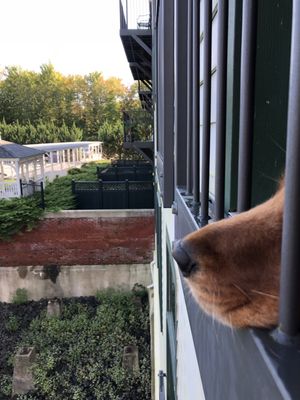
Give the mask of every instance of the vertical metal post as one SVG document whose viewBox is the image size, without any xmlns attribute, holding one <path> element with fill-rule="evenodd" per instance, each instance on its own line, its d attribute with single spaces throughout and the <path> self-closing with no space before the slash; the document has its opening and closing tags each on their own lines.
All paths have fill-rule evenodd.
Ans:
<svg viewBox="0 0 300 400">
<path fill-rule="evenodd" d="M 197 218 L 199 213 L 200 189 L 200 157 L 199 138 L 200 134 L 199 127 L 199 108 L 200 86 L 200 67 L 199 63 L 200 51 L 200 7 L 199 0 L 193 0 L 193 70 L 193 80 L 192 78 L 193 86 L 193 97 L 192 95 L 193 103 L 193 108 L 192 106 L 193 114 L 192 122 L 193 142 L 193 213 Z"/>
<path fill-rule="evenodd" d="M 75 181 L 73 178 L 71 183 L 72 189 L 72 193 L 74 196 L 75 192 Z"/>
<path fill-rule="evenodd" d="M 280 318 L 279 330 L 285 334 L 290 336 L 294 336 L 300 333 L 300 255 L 300 248 L 299 244 L 300 232 L 300 209 L 299 205 L 300 191 L 300 113 L 299 105 L 300 101 L 300 4 L 299 0 L 293 0 L 293 7 L 291 54 L 290 78 L 288 112 L 287 135 L 286 171 L 285 184 L 285 199 L 283 223 L 283 235 L 281 265 L 280 298 Z"/>
<path fill-rule="evenodd" d="M 181 0 L 175 0 L 174 11 L 174 93 L 174 123 L 175 145 L 175 161 L 174 165 L 175 173 L 175 185 L 177 186 L 186 187 L 186 180 L 187 176 L 186 169 L 182 167 L 187 163 L 187 122 L 186 124 L 187 118 L 187 17 L 188 3 Z"/>
<path fill-rule="evenodd" d="M 159 400 L 165 400 L 165 388 L 164 381 L 167 376 L 162 370 L 160 370 L 158 375 L 159 377 Z"/>
<path fill-rule="evenodd" d="M 125 181 L 126 200 L 125 207 L 126 208 L 128 209 L 129 207 L 129 182 L 127 178 Z"/>
<path fill-rule="evenodd" d="M 254 108 L 255 71 L 256 45 L 257 17 L 257 0 L 248 0 L 243 2 L 242 29 L 241 67 L 240 100 L 240 126 L 239 149 L 238 178 L 238 212 L 245 211 L 251 207 L 252 168 L 253 132 Z"/>
<path fill-rule="evenodd" d="M 224 219 L 224 203 L 225 181 L 225 156 L 226 134 L 226 94 L 227 72 L 227 53 L 228 31 L 228 0 L 219 0 L 218 5 L 218 21 L 219 25 L 218 30 L 217 68 L 217 94 L 216 117 L 216 155 L 215 188 L 215 220 Z"/>
<path fill-rule="evenodd" d="M 98 193 L 99 209 L 103 209 L 103 183 L 102 179 L 99 179 L 98 184 Z"/>
<path fill-rule="evenodd" d="M 44 185 L 43 180 L 41 183 L 40 181 L 40 185 L 41 199 L 41 207 L 44 211 L 45 209 L 45 202 L 44 189 Z"/>
<path fill-rule="evenodd" d="M 20 186 L 20 192 L 22 198 L 23 196 L 23 184 L 22 179 L 19 180 Z"/>
<path fill-rule="evenodd" d="M 186 178 L 187 186 L 186 188 L 188 196 L 192 194 L 193 186 L 193 181 L 192 168 L 193 164 L 192 151 L 192 92 L 192 76 L 193 72 L 192 57 L 192 43 L 193 21 L 192 17 L 193 5 L 192 0 L 188 0 L 188 8 L 187 45 L 187 170 L 186 168 L 187 176 Z"/>
<path fill-rule="evenodd" d="M 203 83 L 203 125 L 202 146 L 201 169 L 201 226 L 207 225 L 209 217 L 208 213 L 209 203 L 209 174 L 210 152 L 210 131 L 211 97 L 211 44 L 212 4 L 212 0 L 204 0 L 204 50 L 203 54 L 204 60 Z"/>
</svg>

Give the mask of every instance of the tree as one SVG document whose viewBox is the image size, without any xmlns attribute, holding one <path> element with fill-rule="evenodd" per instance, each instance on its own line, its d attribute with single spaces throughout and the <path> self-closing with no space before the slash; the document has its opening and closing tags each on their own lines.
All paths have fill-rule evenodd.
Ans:
<svg viewBox="0 0 300 400">
<path fill-rule="evenodd" d="M 125 87 L 120 79 L 113 77 L 106 80 L 100 72 L 93 72 L 85 76 L 73 75 L 65 76 L 55 70 L 52 64 L 45 64 L 41 66 L 40 72 L 27 71 L 15 66 L 6 68 L 1 72 L 0 83 L 0 120 L 4 121 L 0 125 L 3 139 L 23 143 L 36 143 L 81 140 L 100 140 L 107 141 L 107 149 L 110 154 L 121 154 L 123 143 L 123 115 L 124 111 L 130 114 L 133 128 L 142 139 L 150 136 L 152 127 L 148 121 L 150 117 L 141 108 L 137 92 L 137 84 L 133 85 L 129 88 Z"/>
</svg>

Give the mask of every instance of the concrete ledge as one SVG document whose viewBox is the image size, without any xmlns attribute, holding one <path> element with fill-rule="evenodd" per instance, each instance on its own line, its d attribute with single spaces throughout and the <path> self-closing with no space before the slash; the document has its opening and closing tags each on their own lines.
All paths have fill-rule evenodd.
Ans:
<svg viewBox="0 0 300 400">
<path fill-rule="evenodd" d="M 123 264 L 119 265 L 91 265 L 57 266 L 48 266 L 46 270 L 44 266 L 0 267 L 0 301 L 5 302 L 11 302 L 15 293 L 18 288 L 25 288 L 28 293 L 29 300 L 38 300 L 42 298 L 65 297 L 71 297 L 95 295 L 98 290 L 109 288 L 124 290 L 131 290 L 136 283 L 143 285 L 146 287 L 151 284 L 150 264 Z M 53 269 L 50 272 L 49 268 Z"/>
<path fill-rule="evenodd" d="M 66 218 L 114 218 L 118 218 L 145 217 L 149 217 L 154 216 L 154 210 L 150 209 L 127 209 L 125 210 L 62 210 L 58 212 L 54 213 L 46 213 L 44 217 L 49 219 Z"/>
</svg>

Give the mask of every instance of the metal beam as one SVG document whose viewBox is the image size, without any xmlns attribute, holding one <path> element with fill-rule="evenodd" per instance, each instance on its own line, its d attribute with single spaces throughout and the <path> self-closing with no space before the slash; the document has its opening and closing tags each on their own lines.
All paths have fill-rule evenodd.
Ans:
<svg viewBox="0 0 300 400">
<path fill-rule="evenodd" d="M 132 37 L 144 50 L 152 57 L 152 52 L 151 48 L 144 43 L 136 34 L 133 34 L 131 35 Z"/>
<path fill-rule="evenodd" d="M 151 92 L 152 90 L 152 82 L 151 81 L 141 80 L 140 80 Z"/>
<path fill-rule="evenodd" d="M 132 62 L 128 64 L 130 65 L 128 66 L 139 69 L 144 75 L 145 75 L 151 79 L 151 71 L 148 71 L 139 64 L 135 62 Z"/>
</svg>

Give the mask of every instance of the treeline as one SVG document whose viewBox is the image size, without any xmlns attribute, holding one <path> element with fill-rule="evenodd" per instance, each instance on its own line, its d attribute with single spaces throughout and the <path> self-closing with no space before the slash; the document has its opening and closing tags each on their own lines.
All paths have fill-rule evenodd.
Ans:
<svg viewBox="0 0 300 400">
<path fill-rule="evenodd" d="M 102 73 L 94 72 L 84 76 L 65 76 L 55 70 L 52 64 L 41 65 L 40 72 L 27 71 L 16 67 L 8 67 L 0 75 L 0 126 L 2 139 L 23 143 L 31 143 L 82 140 L 101 140 L 105 138 L 110 142 L 118 142 L 122 134 L 123 110 L 133 110 L 138 113 L 142 113 L 135 84 L 130 88 L 125 87 L 119 78 L 104 79 Z"/>
<path fill-rule="evenodd" d="M 57 126 L 54 122 L 44 122 L 40 119 L 35 126 L 30 121 L 23 125 L 18 122 L 9 124 L 4 121 L 0 124 L 1 139 L 21 144 L 25 144 L 48 143 L 81 141 L 83 138 L 83 131 L 74 124 L 69 128 L 64 122 L 61 126 Z"/>
</svg>

